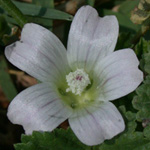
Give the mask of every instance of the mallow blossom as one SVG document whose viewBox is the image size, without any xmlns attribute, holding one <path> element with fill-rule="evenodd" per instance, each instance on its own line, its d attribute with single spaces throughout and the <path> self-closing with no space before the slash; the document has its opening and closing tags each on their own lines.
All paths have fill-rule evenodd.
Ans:
<svg viewBox="0 0 150 150">
<path fill-rule="evenodd" d="M 8 117 L 12 123 L 21 125 L 24 127 L 26 134 L 31 134 L 33 130 L 42 131 L 51 131 L 68 119 L 71 128 L 80 141 L 87 145 L 96 145 L 101 143 L 106 139 L 110 139 L 122 132 L 125 128 L 124 120 L 114 104 L 110 102 L 123 96 L 135 90 L 142 81 L 143 79 L 143 74 L 138 68 L 139 62 L 135 54 L 132 49 L 128 48 L 120 50 L 114 52 L 119 30 L 118 22 L 115 16 L 111 16 L 99 17 L 95 9 L 89 6 L 84 6 L 78 10 L 73 20 L 69 34 L 67 50 L 60 41 L 53 33 L 41 26 L 33 23 L 26 24 L 23 29 L 21 35 L 21 40 L 14 43 L 6 47 L 5 54 L 8 60 L 17 67 L 39 80 L 41 83 L 28 88 L 16 96 L 9 106 L 8 111 Z"/>
</svg>

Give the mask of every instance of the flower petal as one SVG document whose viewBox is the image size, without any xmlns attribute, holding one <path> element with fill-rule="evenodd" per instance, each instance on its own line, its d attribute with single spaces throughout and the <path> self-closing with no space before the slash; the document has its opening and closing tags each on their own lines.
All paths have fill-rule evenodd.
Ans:
<svg viewBox="0 0 150 150">
<path fill-rule="evenodd" d="M 8 117 L 12 123 L 17 124 L 19 124 L 23 126 L 26 132 L 26 134 L 31 134 L 33 130 L 44 131 L 51 131 L 64 121 L 71 115 L 72 111 L 66 106 L 53 89 L 52 86 L 44 83 L 42 83 L 31 87 L 25 90 L 15 97 L 14 99 L 9 106 L 8 111 Z"/>
<path fill-rule="evenodd" d="M 13 64 L 22 70 L 23 70 L 34 77 L 42 81 L 58 80 L 57 76 L 61 76 L 64 74 L 68 73 L 69 66 L 68 65 L 66 51 L 64 47 L 58 38 L 52 33 L 48 30 L 39 25 L 31 23 L 25 25 L 22 31 L 21 37 L 21 41 L 17 41 L 16 43 L 10 44 L 12 45 L 6 47 L 5 54 L 8 60 Z"/>
<path fill-rule="evenodd" d="M 98 16 L 98 14 L 95 9 L 89 6 L 84 6 L 80 9 L 79 9 L 75 16 L 70 29 L 68 43 L 68 48 L 67 55 L 70 67 L 73 69 L 80 68 L 85 68 L 85 69 L 90 71 L 94 64 L 98 61 L 103 57 L 114 51 L 118 35 L 119 25 L 118 27 L 118 22 L 115 16 L 107 16 L 102 18 Z"/>
<path fill-rule="evenodd" d="M 135 90 L 142 81 L 143 79 L 143 74 L 138 68 L 139 62 L 135 54 L 132 49 L 124 49 L 115 52 L 106 57 L 99 62 L 95 68 L 95 75 L 97 79 L 95 82 L 97 86 L 97 90 L 101 93 L 99 95 L 101 98 L 101 100 L 113 100 L 121 97 L 126 95 Z"/>
<path fill-rule="evenodd" d="M 96 145 L 101 143 L 106 139 L 110 139 L 118 134 L 123 131 L 125 127 L 123 119 L 119 112 L 113 104 L 109 102 L 104 102 L 106 103 L 101 103 L 100 105 L 96 105 L 84 110 L 76 112 L 76 117 L 75 115 L 70 118 L 69 117 L 69 122 L 72 129 L 81 142 L 85 143 L 84 144 L 92 146 L 92 145 Z"/>
</svg>

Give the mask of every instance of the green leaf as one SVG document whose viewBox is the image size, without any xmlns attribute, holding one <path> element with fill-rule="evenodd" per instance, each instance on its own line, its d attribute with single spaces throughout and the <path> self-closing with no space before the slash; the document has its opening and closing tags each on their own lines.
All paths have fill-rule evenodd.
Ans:
<svg viewBox="0 0 150 150">
<path fill-rule="evenodd" d="M 18 150 L 90 150 L 91 147 L 89 147 L 83 144 L 76 138 L 71 129 L 63 130 L 65 129 L 55 129 L 54 131 L 50 133 L 51 132 L 33 132 L 33 134 L 29 136 L 25 135 L 22 135 L 21 141 L 23 142 L 19 144 L 15 144 L 15 149 Z"/>
<path fill-rule="evenodd" d="M 138 4 L 140 0 L 135 0 L 133 1 L 126 1 L 121 4 L 119 8 L 119 12 L 128 16 L 129 18 L 131 16 L 131 12 Z"/>
<path fill-rule="evenodd" d="M 11 0 L 0 0 L 0 6 L 10 14 L 8 15 L 11 15 L 16 21 L 20 26 L 21 27 L 23 27 L 26 22 L 27 24 L 27 21 L 25 17 L 19 9 L 13 4 Z"/>
<path fill-rule="evenodd" d="M 52 20 L 46 18 L 31 16 L 27 16 L 29 22 L 37 23 L 38 24 L 42 25 L 46 27 L 52 28 L 53 24 L 52 23 L 51 24 Z"/>
<path fill-rule="evenodd" d="M 133 33 L 132 35 L 130 32 L 121 32 L 119 35 L 116 47 L 116 51 L 117 50 L 130 47 L 131 45 L 131 43 L 130 42 L 133 37 Z"/>
<path fill-rule="evenodd" d="M 137 96 L 135 96 L 132 103 L 133 103 L 133 107 L 138 110 L 138 111 L 136 116 L 137 120 L 141 122 L 150 118 L 150 76 L 147 76 L 145 82 L 144 80 L 144 84 L 143 84 L 136 90 Z"/>
<path fill-rule="evenodd" d="M 143 58 L 142 61 L 143 59 L 143 63 L 144 67 L 143 65 L 145 72 L 148 72 L 146 73 L 150 74 L 150 52 L 148 53 L 143 55 Z"/>
<path fill-rule="evenodd" d="M 32 4 L 33 3 L 37 5 L 47 7 L 54 8 L 54 1 L 52 0 L 41 0 L 43 1 L 39 0 L 32 0 Z"/>
<path fill-rule="evenodd" d="M 139 42 L 136 46 L 135 48 L 135 52 L 139 59 L 143 58 L 141 57 L 142 55 L 147 53 L 150 52 L 150 41 L 147 41 L 143 38 L 141 38 Z"/>
<path fill-rule="evenodd" d="M 131 22 L 130 17 L 131 11 L 136 7 L 134 6 L 138 5 L 139 0 L 130 1 L 132 0 L 128 1 L 121 1 L 121 4 L 119 4 L 119 8 L 117 12 L 112 11 L 110 10 L 104 9 L 104 15 L 115 15 L 117 18 L 118 19 L 121 31 L 134 32 L 134 33 L 138 31 L 140 29 L 140 25 L 136 25 Z"/>
<path fill-rule="evenodd" d="M 96 0 L 86 0 L 86 4 L 91 6 L 94 7 L 95 1 Z"/>
<path fill-rule="evenodd" d="M 10 34 L 11 30 L 11 29 L 8 25 L 7 21 L 5 20 L 4 16 L 0 15 L 0 45 L 4 46 L 5 45 L 3 39 L 3 38 L 6 34 Z"/>
<path fill-rule="evenodd" d="M 103 10 L 103 14 L 106 15 L 115 15 L 117 18 L 119 22 L 120 28 L 122 32 L 131 32 L 135 33 L 136 32 L 140 29 L 140 25 L 136 25 L 132 23 L 129 17 L 125 14 L 123 14 L 119 12 L 114 12 L 110 10 L 104 9 Z"/>
<path fill-rule="evenodd" d="M 97 149 L 94 150 L 149 150 L 150 148 L 150 141 L 148 139 L 144 138 L 144 136 L 142 132 L 140 132 L 128 133 L 130 132 L 124 134 L 114 141 L 112 142 L 114 143 L 107 142 L 106 144 L 106 142 L 103 144 Z"/>
<path fill-rule="evenodd" d="M 7 65 L 5 60 L 3 56 L 0 56 L 0 86 L 1 86 L 3 91 L 7 97 L 10 101 L 17 95 L 17 92 L 15 86 L 14 86 L 9 74 L 8 71 Z"/>
<path fill-rule="evenodd" d="M 136 53 L 139 59 L 141 59 L 140 64 L 141 69 L 145 72 L 149 74 L 150 74 L 150 41 L 147 41 L 142 38 L 141 38 L 140 42 L 136 45 L 135 50 Z"/>
<path fill-rule="evenodd" d="M 19 2 L 14 1 L 13 3 L 20 9 L 20 11 L 26 15 L 40 17 L 50 19 L 55 19 L 66 20 L 71 21 L 73 19 L 72 15 L 66 13 L 52 8 L 47 8 L 42 6 L 38 6 L 33 4 L 30 4 Z M 47 7 L 50 7 L 50 5 L 47 5 Z"/>
<path fill-rule="evenodd" d="M 150 126 L 148 126 L 144 128 L 144 136 L 150 140 Z"/>
<path fill-rule="evenodd" d="M 53 10 L 54 6 L 54 0 L 41 0 L 43 1 L 39 0 L 33 0 L 32 3 L 34 4 L 48 8 L 52 8 Z M 49 26 L 46 26 L 50 28 L 48 29 L 52 31 L 53 27 L 53 20 L 49 20 L 47 21 L 48 25 Z M 31 17 L 34 18 L 36 17 Z M 45 8 L 44 7 L 44 9 L 45 9 Z M 38 20 L 39 22 L 39 19 Z"/>
<path fill-rule="evenodd" d="M 0 15 L 0 38 L 2 38 L 4 34 L 9 34 L 11 30 L 9 26 L 8 25 L 8 24 L 5 19 L 4 16 Z"/>
</svg>

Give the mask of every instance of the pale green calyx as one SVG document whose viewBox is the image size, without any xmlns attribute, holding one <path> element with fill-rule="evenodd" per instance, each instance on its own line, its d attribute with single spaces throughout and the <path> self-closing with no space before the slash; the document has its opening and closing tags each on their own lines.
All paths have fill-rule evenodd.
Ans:
<svg viewBox="0 0 150 150">
<path fill-rule="evenodd" d="M 71 72 L 66 76 L 66 80 L 68 84 L 69 88 L 66 89 L 66 92 L 70 92 L 70 90 L 73 94 L 77 95 L 81 95 L 81 94 L 88 85 L 91 84 L 88 74 L 82 69 L 78 69 L 74 72 Z"/>
</svg>

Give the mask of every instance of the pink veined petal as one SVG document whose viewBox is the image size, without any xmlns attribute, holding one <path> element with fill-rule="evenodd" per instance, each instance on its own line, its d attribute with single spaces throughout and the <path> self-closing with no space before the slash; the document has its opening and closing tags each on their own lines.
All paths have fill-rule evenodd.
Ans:
<svg viewBox="0 0 150 150">
<path fill-rule="evenodd" d="M 41 26 L 36 24 L 31 23 L 27 23 L 24 27 L 21 34 L 21 40 L 14 43 L 6 47 L 5 52 L 5 54 L 8 60 L 13 64 L 22 70 L 26 72 L 39 80 L 44 82 L 47 81 L 53 81 L 53 82 L 58 80 L 67 73 L 68 73 L 69 68 L 67 60 L 66 50 L 63 45 L 60 41 L 53 33 Z M 60 78 L 57 77 L 59 76 Z"/>
<path fill-rule="evenodd" d="M 110 139 L 112 138 L 123 131 L 125 127 L 123 119 L 119 112 L 113 104 L 109 102 L 105 102 L 98 105 L 92 106 L 88 108 L 86 108 L 82 110 L 79 110 L 76 112 L 76 116 L 75 114 L 69 118 L 69 122 L 71 127 L 75 134 L 79 139 L 82 142 L 87 145 L 91 145 L 89 146 L 100 144 L 106 139 Z"/>
<path fill-rule="evenodd" d="M 132 49 L 122 49 L 124 50 L 119 50 L 115 52 L 114 52 L 100 61 L 97 65 L 94 70 L 95 74 L 95 76 L 97 79 L 95 82 L 95 86 L 96 86 L 98 93 L 99 91 L 99 96 L 100 100 L 106 101 L 110 100 L 114 100 L 121 97 L 126 95 L 135 90 L 143 80 L 143 74 L 138 68 L 139 62 L 135 54 Z"/>
<path fill-rule="evenodd" d="M 9 106 L 7 115 L 9 119 L 12 123 L 21 125 L 24 127 L 26 134 L 31 134 L 33 130 L 42 131 L 51 131 L 56 128 L 59 124 L 66 120 L 72 113 L 72 110 L 67 107 L 59 97 L 54 89 L 51 85 L 43 83 L 42 83 L 31 87 L 25 90 L 16 96 Z"/>
<path fill-rule="evenodd" d="M 70 67 L 74 70 L 77 68 L 85 68 L 88 72 L 92 69 L 96 62 L 97 62 L 112 52 L 113 52 L 117 41 L 118 33 L 119 29 L 118 22 L 115 16 L 107 16 L 102 18 L 98 16 L 98 14 L 95 9 L 89 6 L 83 6 L 83 7 L 79 9 L 75 16 L 70 29 L 67 49 L 67 55 Z"/>
</svg>

